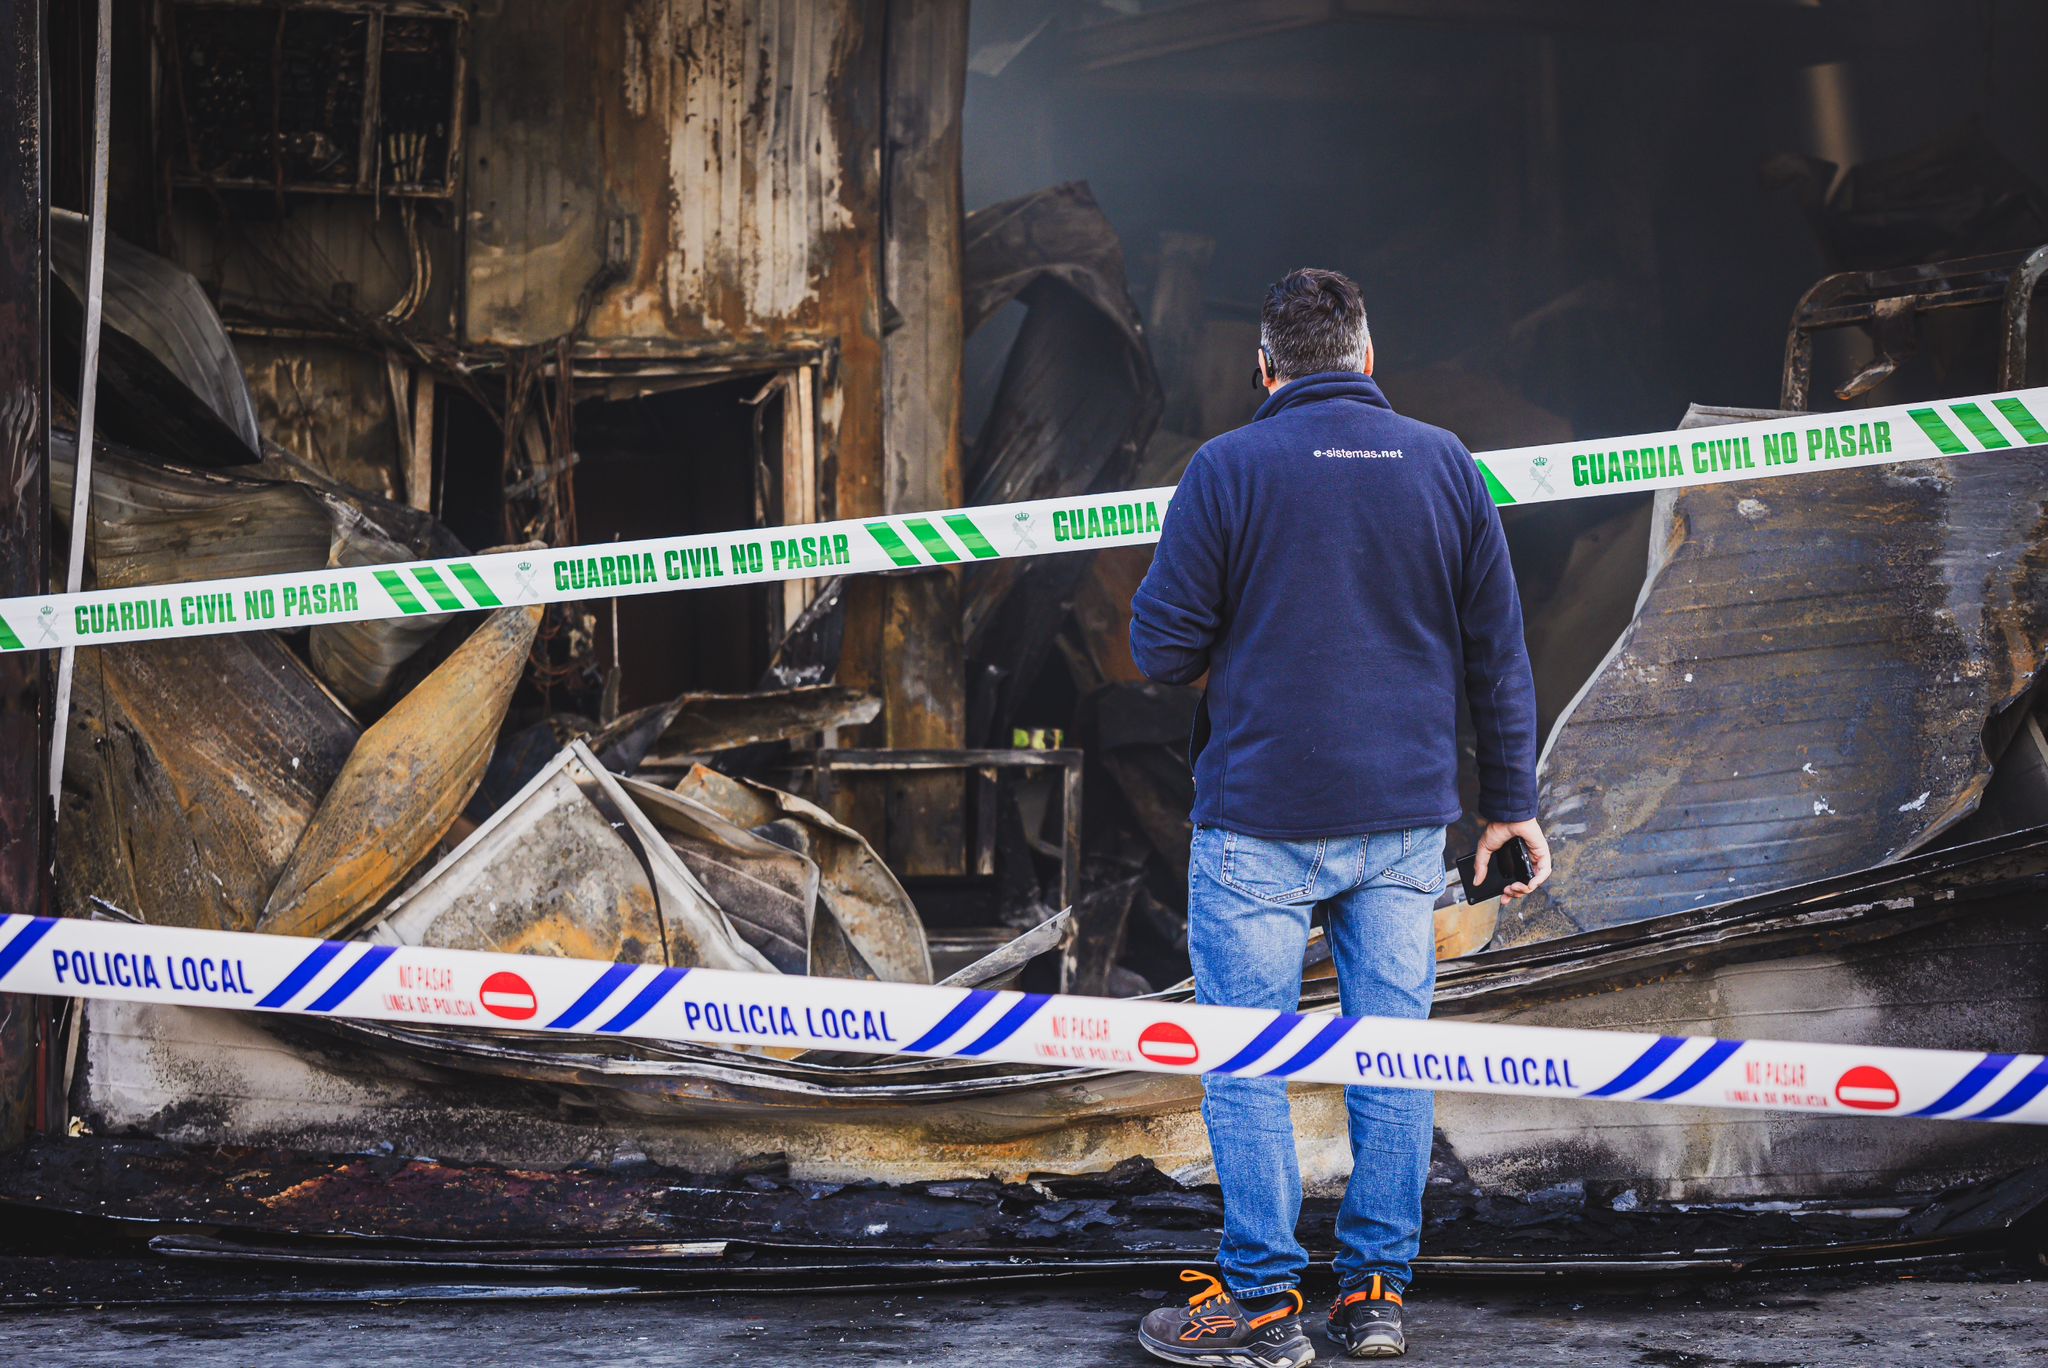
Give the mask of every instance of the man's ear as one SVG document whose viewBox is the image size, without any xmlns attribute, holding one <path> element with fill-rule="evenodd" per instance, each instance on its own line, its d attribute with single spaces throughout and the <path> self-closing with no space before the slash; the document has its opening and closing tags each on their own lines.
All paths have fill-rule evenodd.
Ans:
<svg viewBox="0 0 2048 1368">
<path fill-rule="evenodd" d="M 1375 355 L 1372 342 L 1369 338 L 1363 362 L 1363 373 L 1369 377 L 1373 374 L 1375 362 Z"/>
</svg>

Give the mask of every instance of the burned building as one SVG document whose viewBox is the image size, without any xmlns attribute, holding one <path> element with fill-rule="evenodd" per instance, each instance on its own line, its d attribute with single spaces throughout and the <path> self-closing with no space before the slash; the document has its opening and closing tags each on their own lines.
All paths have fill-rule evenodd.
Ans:
<svg viewBox="0 0 2048 1368">
<path fill-rule="evenodd" d="M 812 578 L 629 594 L 527 611 L 423 580 L 402 619 L 85 650 L 69 691 L 52 889 L 14 858 L 0 887 L 70 915 L 778 973 L 1184 998 L 1190 691 L 1144 682 L 1125 636 L 1142 547 L 984 564 L 939 528 L 891 574 L 837 578 L 804 523 L 1172 484 L 1203 436 L 1248 417 L 1253 284 L 1306 256 L 1363 267 L 1395 400 L 1487 447 L 2030 382 L 2045 364 L 2029 337 L 2048 221 L 2029 137 L 1995 116 L 1863 158 L 1843 71 L 1892 71 L 1924 34 L 1836 6 L 1746 6 L 1772 45 L 1706 10 L 1599 31 L 1488 0 L 1418 23 L 1412 5 L 966 4 L 965 0 L 602 0 L 571 6 L 516 0 L 118 0 L 96 439 L 80 463 L 78 374 L 91 310 L 92 9 L 48 6 L 47 232 L 40 173 L 8 185 L 13 298 L 47 305 L 48 348 L 15 346 L 10 574 L 39 585 L 74 536 L 103 587 L 579 544 L 593 585 L 631 587 L 641 572 L 602 547 L 656 534 L 780 527 Z M 1558 833 L 1560 881 L 1523 908 L 1439 906 L 1439 1016 L 2011 1050 L 2040 1048 L 2048 927 L 2032 898 L 2048 865 L 2048 768 L 2034 686 L 2044 658 L 2042 452 L 1793 484 L 1622 496 L 1509 515 L 1545 722 L 1545 814 Z M 677 1173 L 948 1184 L 1049 1174 L 1168 1206 L 1209 1175 L 1196 1080 L 1119 1071 L 466 1032 L 102 1003 L 14 1016 L 0 1030 L 14 1113 L 41 1135 L 0 1195 L 78 1191 L 95 1164 L 135 1164 L 125 1214 L 303 1232 L 347 1228 L 348 1209 L 282 1195 L 371 1156 L 442 1185 L 447 1220 L 511 1169 L 577 1239 L 673 1235 L 652 1194 Z M 1443 1097 L 1436 1188 L 1470 1207 L 1569 1187 L 1598 1204 L 1906 1199 L 2037 1165 L 2039 1144 L 1993 1127 Z M 1697 94 L 1731 71 L 1759 84 L 1739 126 L 1759 147 L 1796 125 L 1854 168 L 1760 156 L 1733 175 L 1692 111 L 1654 99 L 1660 69 Z M 1383 122 L 1402 133 L 1367 171 L 1412 181 L 1429 208 L 1403 217 L 1315 166 Z M 1644 118 L 1576 165 L 1564 148 L 1607 110 L 1577 93 L 1620 52 Z M 1295 1112 L 1312 1184 L 1346 1166 L 1336 1090 L 1303 1088 Z M 1681 254 L 1746 215 L 1748 265 L 1723 300 Z M 37 846 L 35 747 L 7 747 L 6 849 Z M 1659 156 L 1717 168 L 1730 211 L 1674 206 Z M 214 1199 L 208 1152 L 277 1176 L 276 1202 Z M 1469 108 L 1434 100 L 1453 46 L 1491 75 Z M 1304 1009 L 1335 1010 L 1321 946 L 1304 966 Z M 40 665 L 2 658 L 15 697 L 34 699 Z M 1645 344 L 1705 316 L 1712 346 Z"/>
</svg>

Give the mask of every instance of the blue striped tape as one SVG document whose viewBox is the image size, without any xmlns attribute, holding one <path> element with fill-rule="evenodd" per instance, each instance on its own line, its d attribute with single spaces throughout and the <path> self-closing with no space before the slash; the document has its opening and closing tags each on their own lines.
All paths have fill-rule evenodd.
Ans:
<svg viewBox="0 0 2048 1368">
<path fill-rule="evenodd" d="M 608 998 L 633 973 L 636 966 L 615 963 L 607 968 L 592 985 L 558 1016 L 547 1024 L 547 1029 L 566 1029 L 577 1025 Z"/>
<path fill-rule="evenodd" d="M 1278 1014 L 1246 1045 L 1235 1055 L 1215 1068 L 1217 1072 L 1235 1072 L 1243 1070 L 1262 1057 L 1295 1028 L 1303 1018 L 1298 1013 L 1284 1012 Z"/>
<path fill-rule="evenodd" d="M 257 1003 L 257 1007 L 269 1009 L 281 1008 L 307 986 L 311 981 L 345 946 L 345 942 L 323 941 L 304 957 L 294 969 Z"/>
<path fill-rule="evenodd" d="M 1744 1042 L 1717 1040 L 1674 1079 L 1638 1100 L 1655 1101 L 1666 1100 L 1680 1096 L 1701 1082 L 1739 1049 Z"/>
<path fill-rule="evenodd" d="M 2011 1063 L 2016 1055 L 1989 1053 L 1961 1079 L 1934 1102 L 1909 1114 L 1918 1117 L 1935 1116 L 1963 1105 L 1971 1100 Z"/>
<path fill-rule="evenodd" d="M 601 1032 L 614 1033 L 626 1030 L 638 1022 L 674 988 L 688 972 L 687 968 L 670 967 L 662 969 L 616 1014 L 597 1028 Z"/>
<path fill-rule="evenodd" d="M 908 1052 L 921 1052 L 934 1050 L 956 1033 L 996 995 L 993 990 L 978 989 L 970 991 L 932 1027 L 915 1041 L 905 1047 Z"/>
<path fill-rule="evenodd" d="M 1638 1085 L 1682 1046 L 1684 1037 L 1661 1037 L 1607 1083 L 1582 1094 L 1587 1098 L 1609 1097 Z"/>
<path fill-rule="evenodd" d="M 1266 1072 L 1267 1077 L 1287 1077 L 1315 1062 L 1328 1052 L 1356 1023 L 1351 1019 L 1340 1017 L 1328 1023 L 1290 1058 Z"/>
<path fill-rule="evenodd" d="M 0 951 L 0 980 L 4 978 L 54 926 L 56 918 L 27 918 L 27 923 Z"/>
<path fill-rule="evenodd" d="M 1988 1120 L 2008 1115 L 2024 1106 L 2048 1088 L 2048 1059 L 2043 1059 L 2034 1069 L 2024 1076 L 2002 1097 L 1990 1106 L 1973 1114 L 1969 1119 Z"/>
<path fill-rule="evenodd" d="M 390 945 L 376 945 L 368 947 L 330 987 L 305 1010 L 312 1012 L 328 1012 L 344 1003 L 383 962 L 396 952 L 397 947 Z"/>
<path fill-rule="evenodd" d="M 978 1056 L 999 1045 L 1010 1037 L 1050 1001 L 1047 994 L 1026 994 L 979 1037 L 955 1053 L 961 1056 Z"/>
</svg>

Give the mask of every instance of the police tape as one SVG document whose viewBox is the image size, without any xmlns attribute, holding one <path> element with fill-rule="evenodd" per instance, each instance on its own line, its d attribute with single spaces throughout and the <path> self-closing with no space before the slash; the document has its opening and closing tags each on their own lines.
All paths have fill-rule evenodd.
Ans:
<svg viewBox="0 0 2048 1368">
<path fill-rule="evenodd" d="M 306 627 L 826 576 L 945 566 L 1156 542 L 1172 490 L 1153 488 L 905 515 L 888 515 L 804 525 L 356 567 L 345 567 L 0 600 L 0 652 Z M 1683 487 L 2048 445 L 2048 388 L 1951 401 L 1782 418 L 1691 430 L 1482 453 L 1474 459 L 1496 504 L 1521 505 L 1629 491 Z M 1398 459 L 1400 451 L 1315 450 L 1317 460 Z"/>
<path fill-rule="evenodd" d="M 1139 999 L 1112 999 L 695 969 L 16 915 L 0 918 L 0 991 L 444 1026 L 972 1059 L 1024 1065 L 1276 1078 L 1300 1082 L 1841 1114 L 2048 1124 L 2048 1060 L 2043 1055 L 1709 1038 L 1486 1023 L 1358 1018 Z"/>
</svg>

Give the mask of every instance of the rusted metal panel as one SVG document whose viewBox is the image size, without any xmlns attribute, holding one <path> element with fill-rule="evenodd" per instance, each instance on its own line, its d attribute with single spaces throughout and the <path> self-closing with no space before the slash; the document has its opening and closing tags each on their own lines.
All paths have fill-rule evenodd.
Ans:
<svg viewBox="0 0 2048 1368">
<path fill-rule="evenodd" d="M 1888 468 L 1838 470 L 1799 486 L 1732 483 L 1659 495 L 1650 540 L 1651 573 L 1633 622 L 1553 732 L 1541 763 L 1542 804 L 1557 856 L 1557 877 L 1502 918 L 1507 945 L 1629 922 L 1874 865 L 1916 849 L 1974 809 L 1992 770 L 1982 739 L 1987 722 L 2031 687 L 2048 654 L 2047 450 Z M 1846 440 L 1860 440 L 1857 413 L 1841 414 Z"/>
<path fill-rule="evenodd" d="M 822 340 L 849 318 L 842 302 L 872 280 L 838 278 L 847 243 L 874 234 L 877 220 L 874 15 L 860 0 L 772 0 L 740 6 L 707 0 L 599 0 L 574 6 L 505 5 L 475 21 L 472 54 L 479 108 L 468 150 L 471 212 L 465 332 L 474 341 L 527 346 L 574 329 L 587 284 L 601 281 L 603 294 L 590 303 L 586 334 L 598 342 L 769 344 L 802 335 Z"/>
<path fill-rule="evenodd" d="M 238 344 L 262 429 L 270 439 L 330 479 L 388 500 L 397 500 L 400 462 L 396 422 L 383 359 L 364 350 L 312 341 L 245 338 Z"/>
<path fill-rule="evenodd" d="M 882 277 L 888 313 L 884 334 L 884 499 L 889 512 L 910 512 L 958 506 L 962 496 L 960 416 L 964 333 L 961 306 L 961 118 L 967 58 L 967 0 L 891 0 L 886 5 L 886 55 L 882 107 Z M 884 745 L 914 748 L 959 747 L 965 739 L 966 695 L 956 568 L 888 579 L 882 621 Z M 887 844 L 892 864 L 907 877 L 965 874 L 965 779 L 956 773 L 895 776 L 886 782 Z"/>
</svg>

